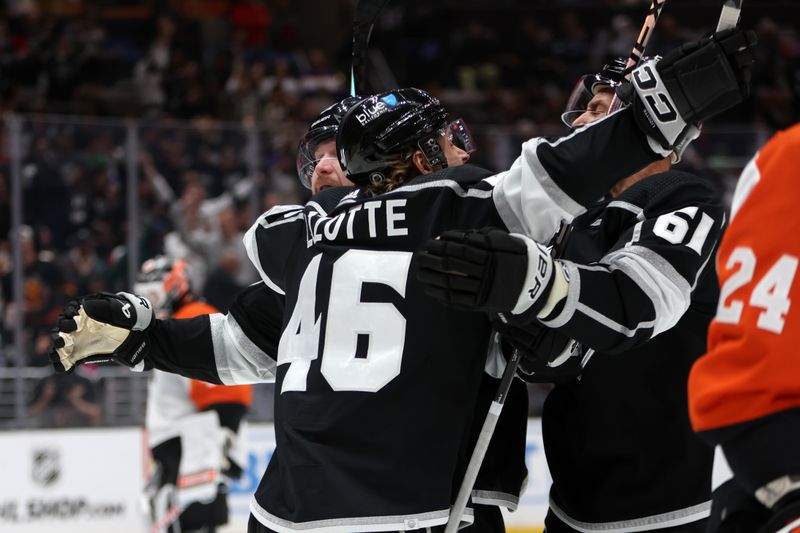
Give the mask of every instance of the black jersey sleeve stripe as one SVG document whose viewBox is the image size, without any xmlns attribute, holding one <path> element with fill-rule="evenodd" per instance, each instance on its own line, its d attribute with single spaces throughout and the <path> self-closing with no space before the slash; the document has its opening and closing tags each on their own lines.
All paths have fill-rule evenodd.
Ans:
<svg viewBox="0 0 800 533">
<path fill-rule="evenodd" d="M 557 327 L 564 334 L 595 350 L 607 352 L 615 352 L 629 349 L 651 338 L 659 320 L 656 307 L 648 292 L 655 290 L 669 290 L 656 285 L 665 281 L 661 278 L 645 291 L 626 273 L 616 265 L 577 265 L 564 261 L 565 270 L 570 278 L 570 287 L 565 305 L 558 316 L 542 323 L 550 327 Z"/>
<path fill-rule="evenodd" d="M 672 207 L 666 212 L 647 217 L 634 204 L 628 206 L 616 205 L 629 213 L 629 226 L 612 249 L 596 263 L 582 266 L 562 260 L 570 285 L 565 304 L 558 315 L 542 322 L 549 327 L 559 328 L 561 332 L 595 350 L 609 352 L 628 350 L 674 327 L 689 309 L 694 288 L 713 255 L 721 230 L 721 214 L 717 208 L 709 205 L 695 215 L 695 219 L 706 216 L 704 242 L 702 246 L 689 240 L 698 226 L 695 221 L 686 224 L 689 236 L 678 242 L 671 242 L 672 235 L 653 228 L 660 216 L 673 217 Z"/>
<path fill-rule="evenodd" d="M 269 356 L 259 349 L 246 337 L 233 316 L 216 314 L 210 316 L 211 334 L 217 371 L 221 381 L 227 385 L 236 385 L 275 381 L 276 362 L 274 358 Z"/>
<path fill-rule="evenodd" d="M 570 279 L 570 287 L 565 307 L 558 316 L 543 323 L 550 327 L 559 327 L 562 332 L 594 349 L 611 352 L 629 349 L 675 326 L 689 308 L 692 288 L 688 280 L 666 259 L 651 249 L 641 246 L 631 246 L 614 251 L 603 258 L 601 264 L 587 265 L 574 265 L 564 260 L 565 269 Z M 691 278 L 694 282 L 694 271 Z"/>
<path fill-rule="evenodd" d="M 611 318 L 604 315 L 598 311 L 584 304 L 578 303 L 577 310 L 589 318 L 610 330 L 623 336 L 628 338 L 632 338 L 643 330 L 652 330 L 655 324 L 653 320 L 640 322 L 633 324 L 629 327 L 618 322 Z"/>
<path fill-rule="evenodd" d="M 647 248 L 640 246 L 633 246 L 610 253 L 601 262 L 610 265 L 609 270 L 619 270 L 628 276 L 651 301 L 655 312 L 654 336 L 673 327 L 683 315 L 689 307 L 691 295 L 691 287 L 688 281 L 664 258 L 657 253 Z"/>
<path fill-rule="evenodd" d="M 225 326 L 228 333 L 232 341 L 236 343 L 241 353 L 251 354 L 256 357 L 263 359 L 265 364 L 270 365 L 276 360 L 277 347 L 279 342 L 280 332 L 280 322 L 277 323 L 274 335 L 270 340 L 265 342 L 262 337 L 254 335 L 255 339 L 251 339 L 252 331 L 249 336 L 234 315 L 229 313 L 226 317 Z M 257 342 L 262 346 L 269 346 L 271 353 L 267 353 L 261 348 Z"/>
<path fill-rule="evenodd" d="M 699 282 L 707 267 L 711 260 L 715 258 L 716 253 L 711 253 L 706 256 L 704 261 L 696 273 L 693 283 L 691 287 L 691 291 L 694 291 L 696 289 Z M 719 244 L 719 238 L 714 241 L 713 249 L 716 250 Z M 724 215 L 723 217 L 723 221 L 720 227 L 724 228 L 725 226 Z"/>
<path fill-rule="evenodd" d="M 584 205 L 574 200 L 561 189 L 554 179 L 562 179 L 559 175 L 551 175 L 551 171 L 545 165 L 539 155 L 540 146 L 543 154 L 547 154 L 551 147 L 554 148 L 562 142 L 571 138 L 575 133 L 569 136 L 562 138 L 555 142 L 551 142 L 544 138 L 537 138 L 531 141 L 531 149 L 527 150 L 523 150 L 523 156 L 534 173 L 542 187 L 547 193 L 556 203 L 575 216 L 585 211 Z"/>
<path fill-rule="evenodd" d="M 494 198 L 497 210 L 506 225 L 511 231 L 525 234 L 540 242 L 545 242 L 551 238 L 562 221 L 570 222 L 585 211 L 585 207 L 610 190 L 616 182 L 633 174 L 659 158 L 652 150 L 627 111 L 623 110 L 579 129 L 569 135 L 553 141 L 540 137 L 523 143 L 521 155 L 508 171 L 499 174 L 496 180 Z"/>
<path fill-rule="evenodd" d="M 617 208 L 625 210 L 630 212 L 636 216 L 638 220 L 644 220 L 644 210 L 640 207 L 636 205 L 629 202 L 616 200 L 610 202 L 606 208 Z"/>
<path fill-rule="evenodd" d="M 522 144 L 522 154 L 508 170 L 486 180 L 494 185 L 493 196 L 495 207 L 503 222 L 511 232 L 524 234 L 529 236 L 538 242 L 548 242 L 563 221 L 570 221 L 584 211 L 583 207 L 564 195 L 548 176 L 539 163 L 535 152 L 542 139 L 535 139 Z"/>
<path fill-rule="evenodd" d="M 257 238 L 257 233 L 261 219 L 259 219 L 254 224 L 246 233 L 243 240 L 248 257 L 258 272 L 262 280 L 273 290 L 281 294 L 285 294 L 283 289 L 276 284 L 266 273 L 261 263 L 259 256 Z"/>
<path fill-rule="evenodd" d="M 293 245 L 297 240 L 297 231 L 305 231 L 305 218 L 302 206 L 275 206 L 259 217 L 242 238 L 249 258 L 257 270 L 264 283 L 277 293 L 284 295 L 283 283 L 283 272 L 287 257 L 291 252 Z M 316 203 L 313 207 L 317 209 Z"/>
<path fill-rule="evenodd" d="M 424 181 L 402 186 L 384 194 L 384 197 L 391 197 L 398 194 L 415 192 L 427 189 L 436 188 L 447 188 L 460 198 L 473 198 L 484 199 L 492 197 L 492 191 L 480 188 L 480 182 L 471 187 L 466 187 L 454 180 L 448 179 L 437 179 L 439 180 Z"/>
<path fill-rule="evenodd" d="M 652 162 L 663 158 L 651 149 L 645 136 L 637 126 L 630 110 L 624 109 L 576 130 L 572 134 L 551 142 L 547 141 L 537 144 L 536 156 L 549 176 L 564 194 L 580 205 L 587 206 L 612 188 L 615 182 L 632 175 Z"/>
<path fill-rule="evenodd" d="M 263 281 L 247 287 L 237 295 L 226 317 L 212 322 L 212 337 L 215 343 L 215 355 L 221 379 L 227 384 L 257 383 L 274 381 L 277 355 L 283 323 L 284 297 L 272 290 Z M 229 343 L 233 348 L 225 348 Z M 217 350 L 217 342 L 221 346 Z"/>
</svg>

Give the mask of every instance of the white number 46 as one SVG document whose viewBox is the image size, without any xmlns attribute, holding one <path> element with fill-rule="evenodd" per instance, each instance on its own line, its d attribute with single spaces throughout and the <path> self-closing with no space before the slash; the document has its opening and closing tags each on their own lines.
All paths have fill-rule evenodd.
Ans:
<svg viewBox="0 0 800 533">
<path fill-rule="evenodd" d="M 391 302 L 365 302 L 361 300 L 363 283 L 376 283 L 389 286 L 404 299 L 412 254 L 407 252 L 394 252 L 352 249 L 340 256 L 333 264 L 328 310 L 318 316 L 315 311 L 318 276 L 322 254 L 315 256 L 308 265 L 301 279 L 296 304 L 279 344 L 278 365 L 290 364 L 282 383 L 281 392 L 305 391 L 311 363 L 318 358 L 323 321 L 326 325 L 321 359 L 320 372 L 334 391 L 377 392 L 400 373 L 405 341 L 406 319 Z M 365 349 L 361 356 L 357 355 L 360 338 Z"/>
<path fill-rule="evenodd" d="M 749 302 L 751 306 L 765 309 L 758 316 L 757 327 L 778 334 L 782 332 L 785 322 L 784 317 L 788 313 L 791 303 L 789 295 L 798 265 L 798 258 L 784 253 L 772 266 L 753 288 Z M 725 267 L 730 270 L 740 265 L 739 269 L 728 279 L 722 288 L 716 318 L 717 322 L 736 324 L 740 321 L 744 306 L 743 300 L 733 299 L 728 303 L 726 302 L 734 292 L 752 281 L 756 266 L 756 256 L 750 247 L 737 247 L 731 254 Z"/>
</svg>

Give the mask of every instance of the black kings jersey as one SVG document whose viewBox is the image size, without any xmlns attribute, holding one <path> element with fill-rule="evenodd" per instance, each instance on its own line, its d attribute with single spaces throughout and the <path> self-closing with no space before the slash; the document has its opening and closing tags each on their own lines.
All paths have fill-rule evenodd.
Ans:
<svg viewBox="0 0 800 533">
<path fill-rule="evenodd" d="M 280 206 L 262 216 L 244 238 L 250 258 L 280 304 L 263 306 L 244 297 L 227 314 L 187 320 L 159 321 L 153 329 L 148 365 L 200 379 L 228 384 L 277 381 L 276 424 L 277 449 L 250 508 L 260 522 L 275 531 L 396 531 L 444 524 L 469 453 L 470 431 L 486 407 L 479 399 L 490 331 L 487 316 L 449 311 L 425 296 L 415 280 L 413 252 L 424 242 L 446 230 L 497 226 L 547 242 L 563 220 L 570 221 L 612 185 L 657 158 L 625 110 L 558 140 L 534 139 L 523 144 L 521 155 L 507 171 L 495 174 L 465 165 L 413 180 L 392 192 L 371 198 L 343 189 L 324 190 L 305 206 Z"/>
<path fill-rule="evenodd" d="M 367 531 L 388 526 L 395 530 L 444 524 L 470 449 L 463 444 L 470 440 L 484 372 L 491 330 L 487 315 L 448 310 L 426 296 L 414 277 L 413 251 L 446 229 L 490 226 L 507 227 L 494 205 L 490 172 L 465 166 L 418 179 L 381 197 L 367 197 L 349 189 L 325 190 L 304 207 L 281 207 L 262 217 L 245 240 L 265 282 L 286 296 L 286 322 L 277 352 L 276 450 L 253 505 L 253 514 L 271 530 L 318 528 L 332 523 Z"/>
<path fill-rule="evenodd" d="M 548 322 L 560 332 L 597 351 L 584 357 L 585 364 L 581 378 L 555 387 L 546 400 L 542 419 L 546 454 L 554 481 L 551 491 L 551 514 L 578 531 L 645 531 L 694 522 L 708 517 L 713 451 L 693 433 L 688 420 L 687 379 L 691 365 L 704 352 L 708 326 L 716 308 L 718 289 L 712 260 L 724 225 L 724 211 L 717 192 L 700 178 L 684 173 L 672 171 L 643 179 L 617 197 L 601 203 L 575 220 L 562 257 L 570 278 L 570 292 L 564 312 Z"/>
</svg>

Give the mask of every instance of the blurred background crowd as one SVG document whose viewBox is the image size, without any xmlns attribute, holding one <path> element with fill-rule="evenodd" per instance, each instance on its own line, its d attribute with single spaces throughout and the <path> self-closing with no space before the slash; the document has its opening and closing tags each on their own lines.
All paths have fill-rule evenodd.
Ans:
<svg viewBox="0 0 800 533">
<path fill-rule="evenodd" d="M 49 330 L 65 301 L 87 292 L 130 290 L 130 255 L 139 263 L 159 253 L 186 258 L 192 263 L 196 290 L 215 306 L 225 311 L 236 291 L 258 279 L 241 243 L 242 235 L 259 214 L 274 204 L 303 202 L 309 194 L 296 181 L 294 151 L 299 137 L 319 110 L 347 94 L 353 0 L 5 0 L 0 8 L 0 272 L 0 423 L 19 416 L 2 409 L 12 382 L 3 380 L 3 369 L 46 367 Z M 597 70 L 612 57 L 629 55 L 647 9 L 646 0 L 394 0 L 388 6 L 375 29 L 370 63 L 375 90 L 410 84 L 431 91 L 467 120 L 480 144 L 474 161 L 490 168 L 503 168 L 516 156 L 520 142 L 534 135 L 566 133 L 559 118 L 576 78 Z M 760 39 L 751 100 L 713 122 L 682 163 L 729 191 L 741 169 L 769 133 L 800 120 L 800 4 L 794 0 L 766 0 L 745 4 L 743 25 L 755 29 Z M 47 424 L 95 424 L 109 421 L 101 397 L 109 392 L 95 369 L 66 376 L 43 378 L 25 392 L 27 415 L 48 414 Z M 715 25 L 721 0 L 673 0 L 667 5 L 648 52 L 656 55 L 706 33 Z M 23 225 L 19 230 L 23 284 L 21 302 L 13 297 L 12 178 L 20 181 Z"/>
</svg>

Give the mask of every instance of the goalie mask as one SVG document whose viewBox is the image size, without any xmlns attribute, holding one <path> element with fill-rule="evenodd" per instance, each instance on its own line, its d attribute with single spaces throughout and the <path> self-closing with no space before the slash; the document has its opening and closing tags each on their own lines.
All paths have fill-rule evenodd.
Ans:
<svg viewBox="0 0 800 533">
<path fill-rule="evenodd" d="M 474 151 L 474 142 L 463 120 L 450 121 L 448 113 L 439 100 L 426 92 L 415 88 L 405 88 L 379 94 L 363 100 L 350 109 L 342 121 L 337 138 L 339 161 L 348 178 L 358 186 L 380 183 L 387 178 L 393 162 L 408 148 L 421 150 L 430 166 L 434 168 L 447 168 L 447 160 L 437 140 L 443 136 L 448 137 L 454 145 L 469 153 Z"/>
<path fill-rule="evenodd" d="M 605 89 L 614 90 L 628 80 L 625 79 L 626 61 L 621 58 L 617 58 L 604 66 L 598 73 L 582 76 L 577 82 L 568 101 L 565 111 L 561 117 L 564 124 L 571 128 L 577 118 L 589 111 L 589 103 L 599 92 Z M 606 109 L 602 114 L 608 113 Z"/>
<path fill-rule="evenodd" d="M 182 259 L 174 260 L 166 256 L 156 256 L 143 263 L 134 288 L 134 293 L 146 297 L 151 303 L 154 309 L 161 314 L 168 315 L 177 310 L 192 293 L 190 277 L 190 268 L 187 262 Z"/>
<path fill-rule="evenodd" d="M 296 166 L 298 175 L 301 182 L 306 188 L 312 189 L 312 176 L 319 160 L 316 153 L 318 145 L 327 140 L 335 139 L 339 125 L 348 110 L 363 99 L 358 96 L 352 96 L 346 98 L 322 111 L 316 120 L 309 126 L 308 130 L 299 143 L 296 156 Z"/>
</svg>

